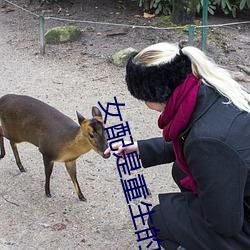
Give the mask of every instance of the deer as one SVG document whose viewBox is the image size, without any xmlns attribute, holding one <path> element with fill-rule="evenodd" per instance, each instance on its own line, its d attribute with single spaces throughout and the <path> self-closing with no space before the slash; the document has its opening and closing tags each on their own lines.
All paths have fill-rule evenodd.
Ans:
<svg viewBox="0 0 250 250">
<path fill-rule="evenodd" d="M 0 97 L 0 120 L 1 124 L 0 129 L 0 160 L 5 156 L 4 138 L 9 140 L 18 168 L 22 172 L 26 171 L 21 162 L 17 147 L 17 143 L 27 142 L 32 144 L 37 147 L 42 155 L 45 172 L 45 193 L 47 197 L 51 197 L 50 186 L 50 179 L 55 162 L 63 162 L 72 181 L 77 194 L 81 201 L 87 201 L 82 193 L 77 179 L 76 168 L 76 160 L 82 155 L 88 152 L 92 149 L 105 159 L 110 158 L 110 153 L 106 154 L 103 152 L 108 148 L 107 135 L 104 126 L 101 111 L 95 106 L 92 107 L 92 118 L 88 119 L 84 117 L 77 111 L 76 112 L 79 125 L 70 118 L 48 104 L 30 96 L 12 94 L 8 94 Z"/>
</svg>

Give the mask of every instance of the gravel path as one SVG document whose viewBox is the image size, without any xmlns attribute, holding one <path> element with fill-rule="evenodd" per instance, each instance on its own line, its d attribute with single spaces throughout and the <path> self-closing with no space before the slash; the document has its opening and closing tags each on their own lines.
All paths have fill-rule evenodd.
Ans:
<svg viewBox="0 0 250 250">
<path fill-rule="evenodd" d="M 79 201 L 63 164 L 57 163 L 52 174 L 51 183 L 52 199 L 44 196 L 44 169 L 41 155 L 34 146 L 24 143 L 19 145 L 19 151 L 26 173 L 20 173 L 15 163 L 13 154 L 6 139 L 6 156 L 1 160 L 0 195 L 0 249 L 108 249 L 113 250 L 138 249 L 138 245 L 134 227 L 122 188 L 114 156 L 107 160 L 102 159 L 99 155 L 91 151 L 77 160 L 78 180 L 84 194 L 87 199 L 87 203 Z M 92 108 L 99 100 L 104 106 L 108 102 L 112 102 L 115 95 L 118 101 L 127 105 L 120 110 L 124 121 L 128 121 L 134 140 L 161 135 L 156 125 L 157 114 L 148 111 L 143 104 L 133 99 L 127 92 L 124 82 L 124 69 L 117 68 L 108 61 L 106 57 L 101 54 L 86 52 L 85 47 L 80 43 L 48 47 L 44 57 L 39 55 L 37 20 L 19 11 L 8 12 L 0 9 L 0 78 L 1 94 L 14 93 L 29 95 L 39 99 L 55 107 L 76 121 L 76 109 L 85 116 L 90 117 Z M 158 166 L 153 169 L 136 171 L 135 175 L 143 174 L 151 195 L 145 201 L 154 205 L 158 202 L 158 193 L 176 190 L 170 177 L 170 168 Z M 108 125 L 117 125 L 119 121 L 109 118 Z M 139 201 L 135 200 L 131 205 L 135 210 Z M 140 225 L 138 229 L 144 229 L 144 225 Z M 140 245 L 145 246 L 145 242 Z"/>
</svg>

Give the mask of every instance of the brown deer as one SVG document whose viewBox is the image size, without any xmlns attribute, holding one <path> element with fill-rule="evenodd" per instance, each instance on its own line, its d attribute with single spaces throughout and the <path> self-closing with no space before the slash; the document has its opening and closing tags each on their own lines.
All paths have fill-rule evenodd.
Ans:
<svg viewBox="0 0 250 250">
<path fill-rule="evenodd" d="M 43 102 L 28 96 L 9 94 L 0 98 L 0 118 L 1 122 L 0 131 L 0 147 L 1 151 L 0 158 L 5 157 L 4 141 L 3 137 L 7 138 L 10 142 L 17 164 L 21 172 L 26 172 L 20 160 L 16 143 L 28 142 L 38 147 L 43 156 L 46 180 L 45 183 L 45 192 L 47 197 L 51 197 L 50 188 L 50 179 L 53 168 L 54 162 L 64 162 L 67 170 L 72 180 L 80 201 L 86 201 L 78 183 L 76 173 L 76 161 L 78 157 L 93 149 L 104 158 L 109 158 L 110 154 L 104 154 L 105 150 L 108 146 L 101 113 L 97 107 L 92 107 L 92 112 L 93 118 L 89 119 L 84 118 L 81 114 L 77 112 L 78 121 L 80 126 L 70 118 L 54 108 Z"/>
</svg>

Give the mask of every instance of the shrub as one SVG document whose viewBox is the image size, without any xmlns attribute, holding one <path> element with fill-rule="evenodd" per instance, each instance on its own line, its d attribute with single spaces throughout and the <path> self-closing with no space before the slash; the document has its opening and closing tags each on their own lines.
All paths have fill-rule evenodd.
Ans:
<svg viewBox="0 0 250 250">
<path fill-rule="evenodd" d="M 210 14 L 214 15 L 217 6 L 221 6 L 220 7 L 224 14 L 230 14 L 234 17 L 236 17 L 236 13 L 238 9 L 240 11 L 246 8 L 250 9 L 250 0 L 208 0 L 208 10 Z M 164 14 L 171 14 L 172 4 L 174 0 L 136 0 L 139 6 L 144 8 L 147 11 L 154 11 L 155 14 L 163 13 Z M 197 5 L 197 13 L 201 12 L 204 0 L 199 0 L 198 4 Z M 192 1 L 194 0 L 190 0 L 188 1 Z"/>
<path fill-rule="evenodd" d="M 171 0 L 136 0 L 139 7 L 143 7 L 145 10 L 146 11 L 152 11 L 157 15 L 161 13 L 167 15 L 171 14 L 172 4 L 171 5 Z"/>
</svg>

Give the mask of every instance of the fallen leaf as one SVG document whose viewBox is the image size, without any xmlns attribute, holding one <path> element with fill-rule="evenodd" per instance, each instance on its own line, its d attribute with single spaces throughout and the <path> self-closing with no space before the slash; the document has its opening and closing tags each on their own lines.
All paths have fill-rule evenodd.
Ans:
<svg viewBox="0 0 250 250">
<path fill-rule="evenodd" d="M 144 13 L 143 17 L 146 18 L 151 18 L 155 17 L 155 14 L 152 14 L 144 12 Z"/>
<path fill-rule="evenodd" d="M 52 230 L 55 231 L 60 231 L 66 229 L 66 224 L 60 223 L 56 224 L 55 224 L 51 226 Z"/>
</svg>

